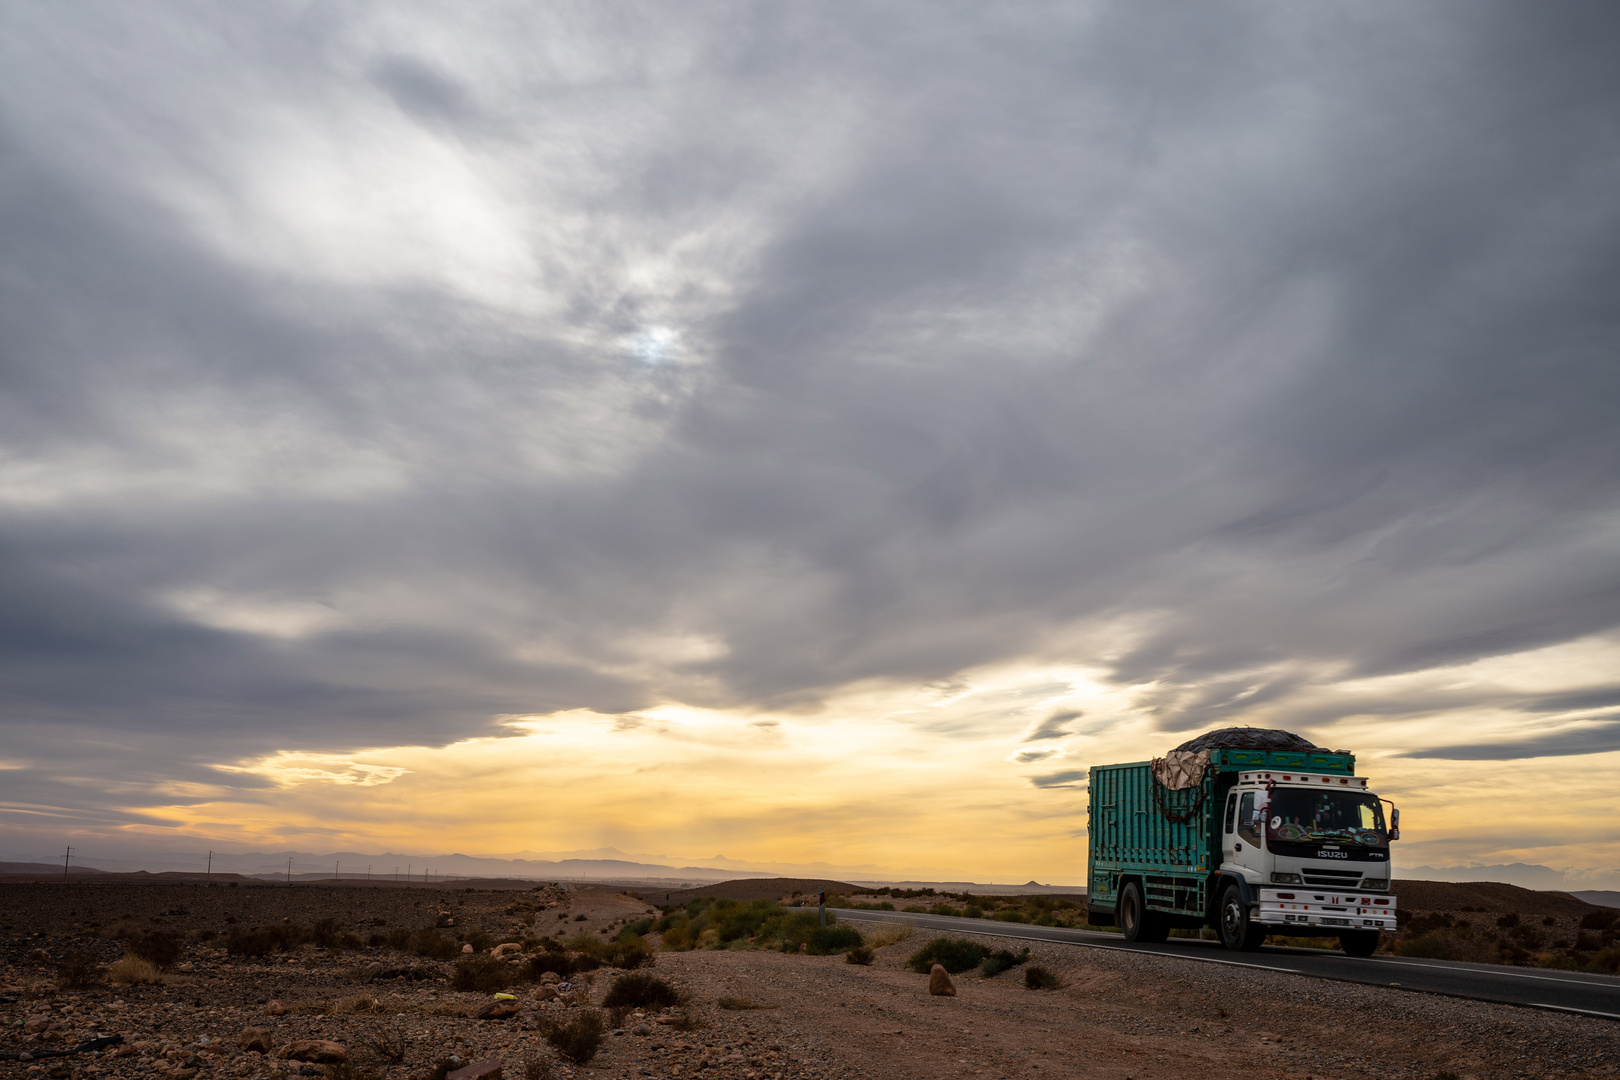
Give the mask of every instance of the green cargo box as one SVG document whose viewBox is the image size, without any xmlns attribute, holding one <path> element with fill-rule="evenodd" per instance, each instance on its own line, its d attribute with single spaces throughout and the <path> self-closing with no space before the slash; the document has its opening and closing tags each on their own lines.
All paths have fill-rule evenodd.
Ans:
<svg viewBox="0 0 1620 1080">
<path fill-rule="evenodd" d="M 1089 856 L 1088 899 L 1091 923 L 1111 926 L 1121 883 L 1126 878 L 1140 879 L 1147 908 L 1164 914 L 1169 926 L 1196 927 L 1210 923 L 1215 901 L 1210 884 L 1220 865 L 1219 809 L 1241 770 L 1272 769 L 1353 776 L 1354 754 L 1295 750 L 1221 749 L 1211 751 L 1210 765 L 1201 784 L 1188 790 L 1170 791 L 1154 781 L 1150 761 L 1092 767 L 1089 772 L 1088 849 Z"/>
</svg>

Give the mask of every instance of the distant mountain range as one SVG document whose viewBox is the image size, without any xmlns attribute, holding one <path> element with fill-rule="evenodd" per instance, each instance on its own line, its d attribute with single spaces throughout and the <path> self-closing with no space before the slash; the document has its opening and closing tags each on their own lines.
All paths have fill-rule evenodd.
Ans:
<svg viewBox="0 0 1620 1080">
<path fill-rule="evenodd" d="M 745 878 L 795 877 L 838 880 L 869 884 L 943 888 L 955 891 L 990 888 L 989 884 L 963 880 L 940 868 L 910 867 L 897 871 L 872 865 L 842 866 L 831 864 L 759 864 L 718 855 L 694 865 L 656 855 L 636 855 L 608 848 L 569 852 L 524 852 L 496 855 L 331 852 L 213 852 L 211 872 L 293 881 L 390 879 L 428 881 L 462 878 L 495 878 L 540 881 L 658 882 L 677 887 Z M 93 851 L 72 857 L 73 872 L 203 872 L 211 867 L 208 852 L 126 851 L 117 855 Z M 0 864 L 0 874 L 60 874 L 63 864 L 44 862 L 36 858 Z M 995 884 L 1002 892 L 1071 891 L 1083 889 L 1077 885 L 1042 885 L 1031 881 L 1025 885 Z"/>
</svg>

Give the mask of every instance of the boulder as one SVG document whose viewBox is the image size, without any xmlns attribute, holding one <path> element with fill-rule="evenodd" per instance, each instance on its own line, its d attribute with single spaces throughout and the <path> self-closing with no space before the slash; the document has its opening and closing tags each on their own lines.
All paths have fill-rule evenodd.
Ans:
<svg viewBox="0 0 1620 1080">
<path fill-rule="evenodd" d="M 941 965 L 936 964 L 931 967 L 929 978 L 929 994 L 935 996 L 956 996 L 956 990 L 945 968 Z"/>
<path fill-rule="evenodd" d="M 537 1001 L 550 1001 L 555 1000 L 560 996 L 554 985 L 541 985 L 536 990 L 534 996 Z"/>
<path fill-rule="evenodd" d="M 47 963 L 50 958 L 46 950 L 37 948 L 31 951 L 28 955 L 29 961 L 35 963 Z"/>
<path fill-rule="evenodd" d="M 491 1020 L 501 1020 L 508 1019 L 519 1014 L 521 1008 L 513 1001 L 492 1001 L 481 1007 L 474 1015 L 476 1019 Z"/>
<path fill-rule="evenodd" d="M 270 1049 L 270 1035 L 265 1029 L 256 1027 L 248 1027 L 243 1030 L 239 1037 L 239 1046 L 244 1051 L 255 1051 L 261 1053 L 268 1053 Z"/>
<path fill-rule="evenodd" d="M 461 950 L 462 954 L 473 954 L 475 951 L 474 946 L 470 944 L 464 944 Z"/>
<path fill-rule="evenodd" d="M 27 1019 L 24 1024 L 24 1031 L 29 1034 L 34 1034 L 51 1030 L 58 1026 L 50 1015 L 37 1015 Z"/>
<path fill-rule="evenodd" d="M 292 1060 L 317 1064 L 340 1064 L 348 1061 L 348 1055 L 345 1047 L 338 1043 L 326 1040 L 305 1039 L 292 1042 L 283 1047 L 276 1056 L 284 1060 Z"/>
<path fill-rule="evenodd" d="M 499 1080 L 502 1074 L 502 1059 L 496 1057 L 473 1063 L 464 1067 L 448 1073 L 445 1080 Z"/>
<path fill-rule="evenodd" d="M 285 1006 L 278 1000 L 271 1000 L 265 1007 L 266 1014 L 273 1016 L 280 1016 L 285 1015 L 287 1011 Z"/>
<path fill-rule="evenodd" d="M 514 942 L 508 942 L 496 946 L 492 951 L 491 955 L 496 958 L 500 958 L 513 954 L 521 952 L 522 948 L 521 944 Z"/>
</svg>

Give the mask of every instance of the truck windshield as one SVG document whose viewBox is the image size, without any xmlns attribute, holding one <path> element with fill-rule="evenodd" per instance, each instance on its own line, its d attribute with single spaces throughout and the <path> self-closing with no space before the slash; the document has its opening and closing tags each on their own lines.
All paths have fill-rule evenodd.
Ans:
<svg viewBox="0 0 1620 1080">
<path fill-rule="evenodd" d="M 1380 803 L 1375 796 L 1365 793 L 1279 788 L 1272 792 L 1268 825 L 1268 839 L 1292 842 L 1326 841 L 1352 842 L 1368 846 L 1381 846 L 1388 842 Z"/>
</svg>

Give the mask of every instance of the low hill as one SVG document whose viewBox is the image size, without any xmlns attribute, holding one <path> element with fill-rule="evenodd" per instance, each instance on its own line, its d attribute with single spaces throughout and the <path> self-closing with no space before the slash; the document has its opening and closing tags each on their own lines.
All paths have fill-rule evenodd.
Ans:
<svg viewBox="0 0 1620 1080">
<path fill-rule="evenodd" d="M 1561 915 L 1579 917 L 1593 906 L 1569 893 L 1532 890 L 1501 882 L 1447 882 L 1397 879 L 1393 885 L 1401 908 L 1410 911 L 1440 910 L 1453 911 L 1468 909 L 1502 913 L 1513 912 L 1523 915 Z"/>
<path fill-rule="evenodd" d="M 780 899 L 796 893 L 813 896 L 822 889 L 832 892 L 850 893 L 860 891 L 857 886 L 844 882 L 821 879 L 765 878 L 733 880 L 696 888 L 664 891 L 642 889 L 640 894 L 648 901 L 654 903 L 681 903 L 696 897 L 719 897 L 739 900 Z"/>
</svg>

